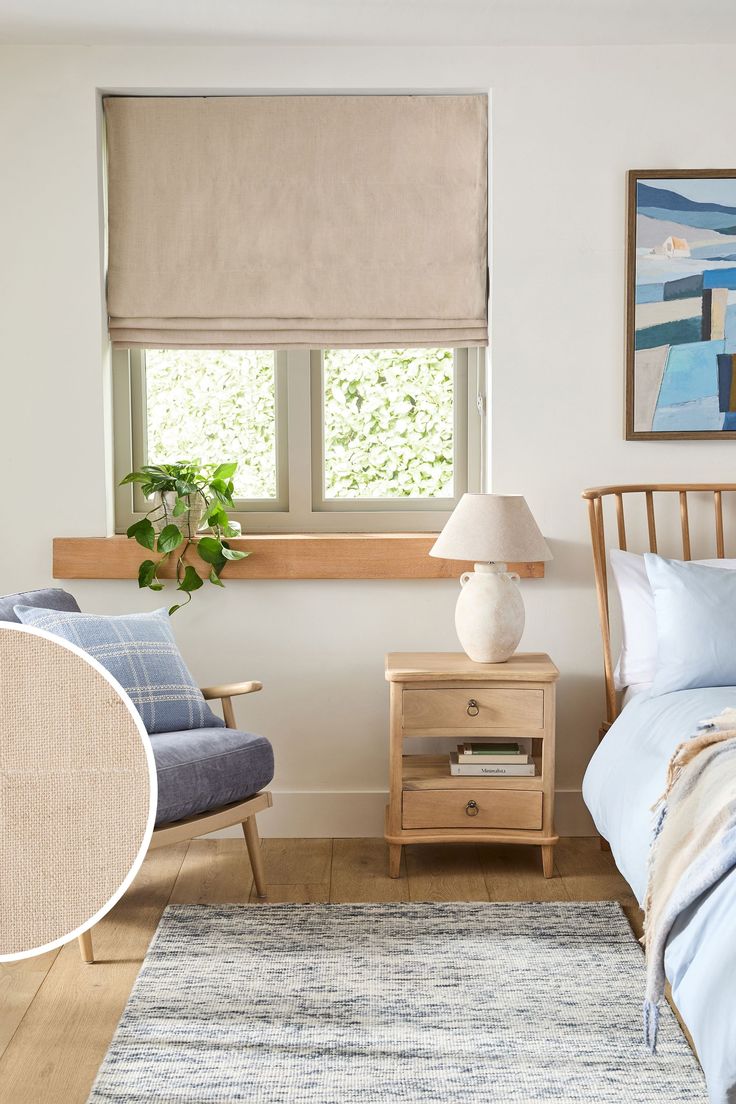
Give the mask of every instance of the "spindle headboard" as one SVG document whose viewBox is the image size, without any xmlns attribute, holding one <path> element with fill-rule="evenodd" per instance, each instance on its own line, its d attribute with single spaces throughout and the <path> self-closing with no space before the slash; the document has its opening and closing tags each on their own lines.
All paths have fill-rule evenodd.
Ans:
<svg viewBox="0 0 736 1104">
<path fill-rule="evenodd" d="M 587 500 L 592 542 L 596 588 L 604 654 L 604 669 L 606 692 L 607 728 L 619 713 L 618 697 L 614 683 L 614 663 L 612 654 L 604 503 L 614 501 L 617 539 L 608 546 L 641 553 L 647 549 L 628 548 L 625 503 L 631 508 L 645 509 L 646 527 L 648 550 L 656 553 L 658 549 L 657 524 L 655 513 L 655 496 L 679 496 L 679 525 L 683 560 L 691 560 L 691 531 L 688 495 L 712 496 L 714 521 L 712 530 L 716 558 L 725 558 L 724 521 L 724 494 L 736 491 L 736 484 L 639 484 L 590 488 L 584 491 L 582 497 Z"/>
</svg>

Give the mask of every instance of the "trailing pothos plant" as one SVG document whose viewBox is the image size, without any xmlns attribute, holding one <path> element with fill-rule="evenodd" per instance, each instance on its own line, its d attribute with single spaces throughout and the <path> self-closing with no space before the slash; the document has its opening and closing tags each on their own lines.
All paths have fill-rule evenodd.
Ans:
<svg viewBox="0 0 736 1104">
<path fill-rule="evenodd" d="M 193 592 L 203 587 L 203 580 L 186 557 L 194 542 L 200 558 L 210 567 L 209 582 L 222 588 L 221 572 L 227 562 L 245 558 L 249 553 L 230 548 L 229 538 L 240 536 L 241 526 L 229 518 L 228 510 L 233 510 L 233 478 L 238 463 L 202 464 L 194 459 L 168 464 L 148 465 L 129 473 L 120 484 L 140 483 L 142 495 L 153 504 L 144 517 L 133 523 L 127 530 L 127 536 L 152 552 L 159 553 L 158 559 L 145 559 L 138 568 L 138 586 L 156 591 L 165 589 L 158 571 L 174 555 L 177 590 L 186 595 L 186 600 L 170 606 L 169 615 L 190 602 Z"/>
</svg>

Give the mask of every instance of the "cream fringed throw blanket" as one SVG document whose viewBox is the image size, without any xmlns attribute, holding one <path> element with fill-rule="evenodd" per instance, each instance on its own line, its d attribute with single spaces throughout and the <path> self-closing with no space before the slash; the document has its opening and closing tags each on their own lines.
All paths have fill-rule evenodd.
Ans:
<svg viewBox="0 0 736 1104">
<path fill-rule="evenodd" d="M 649 862 L 649 876 L 645 907 L 644 940 L 647 958 L 647 975 L 644 1017 L 645 1038 L 651 1050 L 655 1051 L 660 1002 L 665 986 L 664 961 L 666 941 L 678 916 L 713 886 L 725 874 L 736 866 L 736 710 L 730 709 L 702 726 L 697 736 L 678 747 L 670 763 L 665 793 L 654 808 L 660 810 Z"/>
</svg>

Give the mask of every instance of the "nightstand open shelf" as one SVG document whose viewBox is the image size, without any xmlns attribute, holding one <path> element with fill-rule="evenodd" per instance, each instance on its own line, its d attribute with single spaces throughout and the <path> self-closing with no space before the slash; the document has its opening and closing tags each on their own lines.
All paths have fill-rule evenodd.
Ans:
<svg viewBox="0 0 736 1104">
<path fill-rule="evenodd" d="M 470 788 L 489 789 L 509 789 L 532 790 L 543 788 L 541 756 L 533 756 L 536 771 L 535 776 L 483 777 L 454 777 L 448 773 L 448 756 L 418 755 L 404 755 L 402 769 L 402 790 L 439 789 L 466 789 Z"/>
<path fill-rule="evenodd" d="M 478 664 L 457 653 L 387 655 L 386 674 L 391 693 L 390 762 L 390 800 L 387 810 L 385 836 L 389 846 L 391 877 L 398 877 L 402 846 L 406 843 L 459 842 L 465 840 L 535 844 L 542 847 L 544 875 L 550 877 L 553 871 L 553 848 L 557 840 L 553 823 L 554 800 L 555 683 L 559 672 L 546 654 L 517 655 L 502 664 Z M 452 776 L 447 754 L 407 754 L 404 741 L 418 737 L 452 738 L 458 742 L 502 737 L 530 739 L 535 776 Z"/>
</svg>

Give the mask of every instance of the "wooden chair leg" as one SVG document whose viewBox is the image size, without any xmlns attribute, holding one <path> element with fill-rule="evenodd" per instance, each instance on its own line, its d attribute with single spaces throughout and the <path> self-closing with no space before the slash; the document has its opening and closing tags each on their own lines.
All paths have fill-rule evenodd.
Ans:
<svg viewBox="0 0 736 1104">
<path fill-rule="evenodd" d="M 91 964 L 95 962 L 93 947 L 91 930 L 87 930 L 78 936 L 78 941 L 82 960 L 86 963 Z"/>
<path fill-rule="evenodd" d="M 266 882 L 261 849 L 261 845 L 255 815 L 245 819 L 242 825 L 252 870 L 257 896 L 264 899 L 267 895 Z"/>
</svg>

